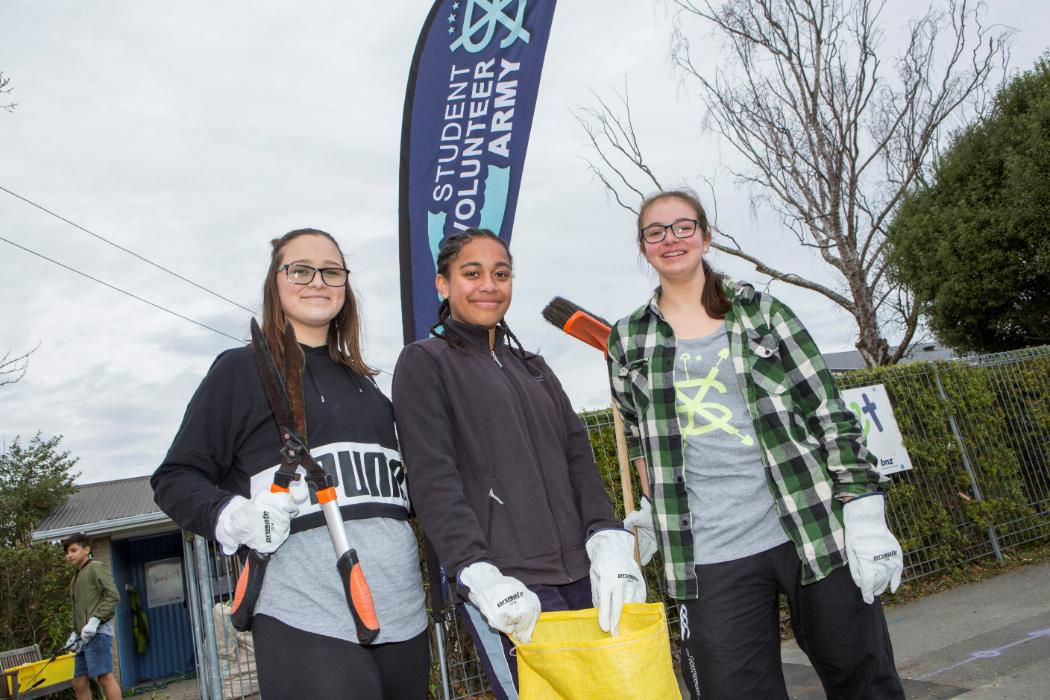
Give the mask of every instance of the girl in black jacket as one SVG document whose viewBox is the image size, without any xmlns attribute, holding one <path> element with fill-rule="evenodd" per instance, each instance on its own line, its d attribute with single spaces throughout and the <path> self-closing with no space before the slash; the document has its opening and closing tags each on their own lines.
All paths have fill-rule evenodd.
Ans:
<svg viewBox="0 0 1050 700">
<path fill-rule="evenodd" d="M 633 558 L 634 538 L 617 519 L 600 478 L 585 430 L 555 376 L 540 356 L 525 352 L 503 320 L 512 296 L 512 260 L 506 244 L 489 230 L 472 229 L 444 241 L 437 257 L 437 290 L 443 298 L 433 336 L 405 347 L 398 361 L 393 382 L 394 409 L 417 514 L 449 577 L 458 583 L 459 614 L 472 634 L 496 697 L 515 696 L 516 664 L 508 634 L 527 643 L 540 611 L 598 608 L 602 629 L 615 633 L 623 602 L 644 602 L 645 589 L 640 570 Z"/>
<path fill-rule="evenodd" d="M 282 446 L 250 346 L 221 353 L 193 397 L 172 446 L 151 481 L 158 504 L 179 526 L 217 541 L 228 555 L 244 545 L 271 555 L 252 623 L 254 648 L 262 694 L 268 698 L 426 698 L 429 662 L 424 602 L 415 537 L 407 521 L 410 508 L 394 430 L 391 404 L 375 385 L 360 352 L 358 312 L 341 251 L 329 233 L 303 228 L 272 241 L 271 262 L 264 285 L 263 332 L 280 368 L 286 352 L 303 352 L 306 426 L 312 456 L 335 477 L 338 501 L 350 544 L 356 549 L 373 596 L 381 633 L 373 646 L 358 645 L 323 514 L 302 479 L 293 483 L 291 493 L 270 493 Z M 284 348 L 283 333 L 287 319 L 292 325 L 299 345 Z"/>
</svg>

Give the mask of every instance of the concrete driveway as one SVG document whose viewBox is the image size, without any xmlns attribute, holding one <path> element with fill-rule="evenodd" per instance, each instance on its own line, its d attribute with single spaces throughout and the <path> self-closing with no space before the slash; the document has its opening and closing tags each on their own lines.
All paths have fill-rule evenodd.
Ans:
<svg viewBox="0 0 1050 700">
<path fill-rule="evenodd" d="M 952 698 L 1011 700 L 1015 699 L 1050 698 L 1050 563 L 1031 565 L 991 578 L 886 609 L 897 665 L 909 699 Z M 804 655 L 793 642 L 785 642 L 782 654 L 791 697 L 808 700 L 825 697 L 819 681 Z"/>
</svg>

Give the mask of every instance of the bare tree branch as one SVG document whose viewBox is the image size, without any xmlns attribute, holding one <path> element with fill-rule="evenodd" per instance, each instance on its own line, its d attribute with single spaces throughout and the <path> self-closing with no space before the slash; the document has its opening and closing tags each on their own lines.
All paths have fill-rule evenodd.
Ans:
<svg viewBox="0 0 1050 700">
<path fill-rule="evenodd" d="M 997 73 L 1005 73 L 1010 31 L 981 23 L 984 4 L 966 0 L 947 0 L 906 25 L 905 50 L 888 62 L 880 58 L 882 0 L 670 0 L 677 10 L 671 40 L 672 63 L 695 88 L 706 106 L 705 124 L 733 147 L 746 166 L 730 170 L 737 182 L 748 187 L 755 203 L 769 204 L 801 246 L 814 249 L 842 281 L 843 294 L 799 275 L 779 271 L 720 231 L 731 245 L 715 244 L 716 249 L 750 262 L 761 274 L 820 293 L 851 313 L 857 324 L 859 350 L 869 365 L 887 364 L 902 357 L 918 326 L 918 311 L 909 293 L 885 274 L 885 229 L 906 192 L 922 185 L 953 118 L 980 116 Z M 581 108 L 576 114 L 598 156 L 589 167 L 624 209 L 651 184 L 659 185 L 640 148 L 625 89 L 616 110 L 599 98 L 597 108 Z M 693 60 L 690 37 L 694 20 L 722 39 L 721 64 L 712 71 Z M 902 342 L 892 352 L 884 337 L 887 327 L 900 330 Z"/>
<path fill-rule="evenodd" d="M 0 95 L 12 93 L 13 89 L 9 86 L 10 82 L 10 77 L 3 75 L 5 74 L 0 70 Z M 0 104 L 0 109 L 12 113 L 17 106 L 17 103 L 10 102 L 12 103 Z"/>
<path fill-rule="evenodd" d="M 0 360 L 0 387 L 20 381 L 27 371 L 29 360 L 29 356 L 39 348 L 39 343 L 34 348 L 20 355 L 12 357 L 9 349 Z"/>
</svg>

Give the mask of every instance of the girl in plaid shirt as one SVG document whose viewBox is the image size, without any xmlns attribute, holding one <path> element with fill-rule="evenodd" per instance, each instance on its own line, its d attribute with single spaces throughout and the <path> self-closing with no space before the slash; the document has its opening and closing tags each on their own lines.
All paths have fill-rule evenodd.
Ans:
<svg viewBox="0 0 1050 700">
<path fill-rule="evenodd" d="M 846 407 L 816 345 L 796 316 L 782 302 L 747 285 L 724 280 L 704 259 L 712 240 L 704 209 L 690 190 L 660 192 L 642 202 L 637 228 L 639 249 L 659 276 L 660 284 L 650 301 L 614 325 L 609 342 L 609 370 L 614 396 L 623 414 L 631 456 L 640 471 L 645 499 L 624 523 L 637 528 L 645 556 L 661 550 L 668 592 L 680 602 L 684 674 L 695 696 L 707 698 L 788 698 L 780 658 L 778 593 L 787 595 L 795 638 L 811 660 L 830 698 L 904 697 L 878 595 L 899 583 L 902 561 L 900 546 L 886 525 L 884 511 L 886 477 L 879 475 L 853 413 Z"/>
</svg>

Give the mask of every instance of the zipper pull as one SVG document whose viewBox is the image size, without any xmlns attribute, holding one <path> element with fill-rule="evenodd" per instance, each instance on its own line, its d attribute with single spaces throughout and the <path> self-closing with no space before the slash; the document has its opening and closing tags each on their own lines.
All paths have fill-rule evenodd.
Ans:
<svg viewBox="0 0 1050 700">
<path fill-rule="evenodd" d="M 494 350 L 490 350 L 490 354 L 495 363 L 501 368 L 503 367 L 503 366 L 498 359 L 494 352 Z"/>
</svg>

